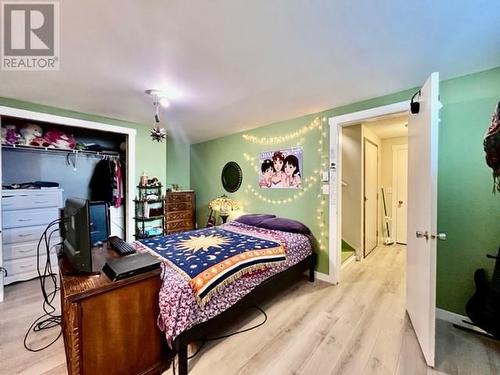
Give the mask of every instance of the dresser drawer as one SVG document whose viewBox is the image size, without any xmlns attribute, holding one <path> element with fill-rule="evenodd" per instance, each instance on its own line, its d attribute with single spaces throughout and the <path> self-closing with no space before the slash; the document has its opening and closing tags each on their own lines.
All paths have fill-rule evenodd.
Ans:
<svg viewBox="0 0 500 375">
<path fill-rule="evenodd" d="M 169 222 L 179 220 L 183 220 L 192 221 L 193 215 L 192 210 L 188 210 L 190 211 L 181 211 L 167 212 L 167 221 Z"/>
<path fill-rule="evenodd" d="M 9 276 L 13 276 L 20 273 L 29 273 L 37 271 L 37 266 L 36 257 L 30 257 L 28 258 L 9 260 L 4 261 L 4 266 L 7 270 Z M 44 264 L 46 259 L 46 255 L 40 256 L 40 270 L 43 271 Z"/>
<path fill-rule="evenodd" d="M 21 243 L 39 241 L 42 234 L 46 227 L 47 226 L 35 226 L 31 227 L 25 227 L 10 229 L 4 229 L 2 239 L 3 237 L 3 245 L 14 243 Z"/>
<path fill-rule="evenodd" d="M 193 206 L 192 202 L 177 202 L 175 203 L 167 203 L 167 213 L 173 211 L 181 211 L 192 210 L 193 208 Z"/>
<path fill-rule="evenodd" d="M 6 285 L 17 281 L 28 280 L 38 276 L 37 265 L 36 257 L 29 257 L 20 259 L 6 260 L 3 265 L 8 272 L 8 276 L 4 280 Z M 58 269 L 57 258 L 53 251 L 50 258 L 51 259 L 52 271 L 56 273 Z M 46 255 L 40 255 L 40 270 L 43 274 L 46 260 Z"/>
<path fill-rule="evenodd" d="M 20 210 L 29 209 L 44 208 L 53 207 L 57 208 L 62 205 L 60 192 L 38 192 L 33 193 L 10 195 L 4 191 L 2 198 L 2 211 Z"/>
<path fill-rule="evenodd" d="M 35 242 L 24 243 L 12 244 L 5 244 L 3 247 L 3 255 L 5 260 L 19 259 L 29 257 L 35 257 L 36 260 L 38 240 Z M 59 243 L 61 240 L 58 235 L 55 239 L 52 235 L 51 242 L 51 246 Z M 46 252 L 45 246 L 43 243 L 40 247 L 40 254 L 45 254 Z"/>
<path fill-rule="evenodd" d="M 183 220 L 179 220 L 181 221 L 176 221 L 168 222 L 167 225 L 167 231 L 176 230 L 180 229 L 183 230 L 191 230 L 192 228 L 192 223 L 189 221 Z"/>
<path fill-rule="evenodd" d="M 192 228 L 186 228 L 180 227 L 182 228 L 170 229 L 167 231 L 167 235 L 178 233 L 184 232 L 192 230 Z"/>
<path fill-rule="evenodd" d="M 54 220 L 58 219 L 59 213 L 57 209 L 51 208 L 45 209 L 28 210 L 12 211 L 2 211 L 3 228 L 11 228 L 27 226 L 35 226 L 40 225 L 47 224 Z"/>
<path fill-rule="evenodd" d="M 192 202 L 193 198 L 193 194 L 191 193 L 168 193 L 167 196 L 167 203 L 186 202 Z"/>
</svg>

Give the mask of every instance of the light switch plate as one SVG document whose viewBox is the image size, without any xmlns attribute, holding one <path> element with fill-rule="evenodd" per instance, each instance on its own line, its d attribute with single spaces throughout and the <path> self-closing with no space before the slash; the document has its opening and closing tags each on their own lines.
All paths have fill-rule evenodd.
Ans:
<svg viewBox="0 0 500 375">
<path fill-rule="evenodd" d="M 327 171 L 322 171 L 322 182 L 328 182 L 329 180 L 329 172 Z"/>
</svg>

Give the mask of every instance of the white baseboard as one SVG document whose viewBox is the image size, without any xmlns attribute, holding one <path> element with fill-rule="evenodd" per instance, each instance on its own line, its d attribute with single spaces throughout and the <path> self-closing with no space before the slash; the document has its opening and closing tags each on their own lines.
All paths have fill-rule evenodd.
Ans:
<svg viewBox="0 0 500 375">
<path fill-rule="evenodd" d="M 436 310 L 436 318 L 465 328 L 484 334 L 489 335 L 489 334 L 480 328 L 476 326 L 467 324 L 463 322 L 464 320 L 470 322 L 470 319 L 466 316 L 465 316 L 442 309 L 438 308 Z"/>
<path fill-rule="evenodd" d="M 356 257 L 356 253 L 354 254 L 348 258 L 341 264 L 341 268 L 342 270 L 355 261 Z"/>
<path fill-rule="evenodd" d="M 463 325 L 462 321 L 465 320 L 469 321 L 469 318 L 465 316 L 452 312 L 443 309 L 437 308 L 436 311 L 436 318 L 454 324 L 458 324 Z"/>
<path fill-rule="evenodd" d="M 315 271 L 315 277 L 318 281 L 319 280 L 332 284 L 334 284 L 331 279 L 330 276 L 330 275 L 322 273 L 321 272 Z"/>
</svg>

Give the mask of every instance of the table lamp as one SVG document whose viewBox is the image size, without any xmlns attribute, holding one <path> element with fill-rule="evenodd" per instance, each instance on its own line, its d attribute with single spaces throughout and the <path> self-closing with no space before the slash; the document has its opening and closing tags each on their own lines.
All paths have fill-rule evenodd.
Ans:
<svg viewBox="0 0 500 375">
<path fill-rule="evenodd" d="M 235 200 L 226 196 L 227 195 L 223 195 L 209 202 L 209 206 L 213 211 L 219 212 L 219 216 L 221 217 L 223 223 L 227 223 L 226 222 L 229 216 L 229 211 L 239 210 L 239 203 Z"/>
</svg>

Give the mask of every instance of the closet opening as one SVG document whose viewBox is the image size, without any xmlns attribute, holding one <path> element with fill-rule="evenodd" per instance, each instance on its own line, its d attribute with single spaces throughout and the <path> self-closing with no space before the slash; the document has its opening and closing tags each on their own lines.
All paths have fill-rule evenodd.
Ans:
<svg viewBox="0 0 500 375">
<path fill-rule="evenodd" d="M 129 161 L 135 161 L 135 130 L 103 124 L 28 111 L 3 108 L 0 119 L 2 131 L 1 135 L 2 225 L 2 239 L 0 249 L 0 265 L 9 271 L 3 282 L 4 286 L 14 282 L 29 280 L 38 276 L 36 265 L 38 257 L 37 244 L 42 233 L 50 222 L 59 218 L 59 211 L 68 197 L 85 199 L 108 208 L 110 226 L 104 233 L 126 239 L 132 236 L 130 222 L 132 221 L 129 194 L 136 164 Z M 56 254 L 61 238 L 56 230 L 52 235 L 50 256 L 53 272 L 57 274 L 57 261 Z M 90 238 L 97 239 L 93 234 L 103 230 L 94 221 Z"/>
</svg>

